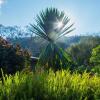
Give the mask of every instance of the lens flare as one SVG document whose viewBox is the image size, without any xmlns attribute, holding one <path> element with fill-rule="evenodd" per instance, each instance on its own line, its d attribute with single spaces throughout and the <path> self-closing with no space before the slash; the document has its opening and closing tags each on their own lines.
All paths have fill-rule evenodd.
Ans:
<svg viewBox="0 0 100 100">
<path fill-rule="evenodd" d="M 62 22 L 58 22 L 57 25 L 58 28 L 60 28 L 64 25 L 63 24 Z"/>
</svg>

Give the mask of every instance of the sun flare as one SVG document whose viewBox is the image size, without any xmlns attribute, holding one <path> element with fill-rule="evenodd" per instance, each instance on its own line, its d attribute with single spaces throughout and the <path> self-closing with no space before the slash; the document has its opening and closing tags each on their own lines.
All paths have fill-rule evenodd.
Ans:
<svg viewBox="0 0 100 100">
<path fill-rule="evenodd" d="M 58 22 L 57 25 L 58 28 L 61 28 L 63 25 L 62 21 L 60 22 Z"/>
</svg>

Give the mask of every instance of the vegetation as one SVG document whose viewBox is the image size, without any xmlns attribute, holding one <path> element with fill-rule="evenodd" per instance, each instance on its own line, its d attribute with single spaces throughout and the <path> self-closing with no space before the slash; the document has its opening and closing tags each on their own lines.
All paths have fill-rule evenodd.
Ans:
<svg viewBox="0 0 100 100">
<path fill-rule="evenodd" d="M 44 11 L 40 12 L 40 15 L 37 15 L 37 19 L 36 20 L 37 24 L 36 25 L 34 24 L 32 25 L 31 23 L 30 31 L 34 33 L 42 38 L 47 41 L 48 45 L 47 45 L 45 50 L 44 50 L 40 56 L 38 63 L 38 67 L 41 66 L 43 66 L 47 68 L 51 67 L 55 70 L 62 69 L 63 66 L 63 68 L 70 67 L 71 63 L 72 65 L 73 63 L 69 57 L 68 54 L 67 54 L 61 49 L 56 45 L 57 40 L 63 36 L 69 33 L 75 29 L 72 29 L 73 24 L 72 23 L 69 27 L 68 24 L 70 20 L 64 13 L 65 12 L 61 12 L 54 8 L 48 8 Z"/>
<path fill-rule="evenodd" d="M 18 45 L 15 46 L 15 47 L 8 42 L 2 38 L 0 36 L 0 68 L 2 68 L 4 72 L 4 73 L 13 74 L 17 71 L 23 70 L 22 69 L 26 66 L 28 66 L 29 62 L 30 55 L 28 51 L 26 50 L 22 50 L 20 46 Z"/>
<path fill-rule="evenodd" d="M 91 54 L 90 61 L 90 62 L 92 66 L 93 67 L 91 71 L 100 75 L 100 45 L 97 46 L 97 47 L 93 49 Z"/>
<path fill-rule="evenodd" d="M 0 70 L 1 68 L 0 75 L 0 100 L 100 100 L 100 37 L 86 36 L 74 37 L 74 39 L 73 40 L 70 36 L 70 39 L 65 36 L 67 34 L 74 30 L 73 25 L 74 24 L 69 24 L 70 20 L 65 14 L 64 12 L 57 11 L 59 10 L 55 8 L 48 8 L 44 11 L 40 12 L 36 19 L 36 24 L 31 24 L 29 28 L 30 30 L 30 35 L 19 27 L 16 26 L 12 27 L 6 27 L 2 25 L 0 25 L 0 36 L 5 37 L 6 32 L 8 32 L 7 36 L 7 40 L 4 39 L 0 37 Z M 37 45 L 41 42 L 41 47 L 38 46 L 40 56 L 39 55 L 39 60 L 36 67 L 36 70 L 32 69 L 32 67 L 30 63 L 30 59 L 33 58 L 37 58 L 35 57 L 31 57 L 30 53 L 26 50 L 21 48 L 23 47 L 29 49 L 33 52 L 36 49 L 37 52 Z M 13 45 L 8 42 L 9 41 L 10 41 L 14 44 L 16 44 L 16 42 L 21 43 L 22 47 L 18 45 Z M 32 37 L 34 33 L 38 36 Z M 38 61 L 37 60 L 33 62 L 34 64 Z M 40 54 L 40 51 L 43 49 L 42 53 Z M 65 40 L 67 42 L 67 46 L 65 42 Z M 66 52 L 63 50 L 67 49 Z M 37 43 L 38 39 L 40 41 Z M 27 38 L 26 40 L 24 39 Z M 34 39 L 33 41 L 31 40 Z M 43 40 L 43 45 L 42 43 Z M 32 44 L 34 43 L 35 45 Z"/>
<path fill-rule="evenodd" d="M 95 66 L 100 65 L 100 45 L 97 46 L 97 47 L 92 50 L 92 55 L 90 59 L 90 62 L 95 65 Z"/>
<path fill-rule="evenodd" d="M 89 73 L 84 72 L 82 75 L 81 75 L 76 72 L 75 71 L 72 75 L 69 70 L 65 70 L 57 71 L 55 74 L 53 71 L 49 70 L 49 72 L 41 72 L 35 73 L 31 72 L 26 74 L 27 73 L 17 73 L 13 76 L 7 76 L 3 77 L 3 81 L 4 82 L 0 81 L 0 100 L 99 100 L 100 98 L 100 77 L 95 75 L 94 76 L 90 76 Z"/>
<path fill-rule="evenodd" d="M 90 60 L 92 49 L 96 47 L 100 44 L 100 37 L 86 36 L 88 37 L 83 37 L 80 41 L 79 43 L 71 45 L 68 49 L 67 47 L 67 50 L 66 50 L 68 54 L 70 54 L 72 58 L 77 64 L 79 66 L 85 65 L 86 66 L 90 66 Z"/>
</svg>

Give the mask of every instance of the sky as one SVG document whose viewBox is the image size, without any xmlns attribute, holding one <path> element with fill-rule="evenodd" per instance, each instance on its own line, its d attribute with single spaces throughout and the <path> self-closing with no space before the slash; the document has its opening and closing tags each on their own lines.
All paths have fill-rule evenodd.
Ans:
<svg viewBox="0 0 100 100">
<path fill-rule="evenodd" d="M 48 7 L 54 7 L 59 9 L 57 10 L 61 10 L 64 11 L 69 18 L 70 18 L 72 23 L 74 23 L 74 27 L 77 29 L 71 34 L 87 34 L 96 32 L 100 32 L 100 0 L 0 0 L 0 24 L 7 25 L 5 26 L 11 25 L 9 26 L 17 25 L 23 27 L 30 24 L 30 23 L 34 23 L 36 16 L 42 10 L 43 10 Z"/>
</svg>

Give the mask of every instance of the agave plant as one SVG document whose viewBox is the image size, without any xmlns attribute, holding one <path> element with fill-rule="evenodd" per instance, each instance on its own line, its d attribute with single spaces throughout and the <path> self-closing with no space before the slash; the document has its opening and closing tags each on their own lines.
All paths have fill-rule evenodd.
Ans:
<svg viewBox="0 0 100 100">
<path fill-rule="evenodd" d="M 31 24 L 30 31 L 34 33 L 42 38 L 47 41 L 48 44 L 45 49 L 40 55 L 38 63 L 38 67 L 40 64 L 40 66 L 44 66 L 44 68 L 51 68 L 51 67 L 56 70 L 59 69 L 68 67 L 73 64 L 72 63 L 72 62 L 68 54 L 65 53 L 64 50 L 63 50 L 59 47 L 58 47 L 56 43 L 57 43 L 57 40 L 69 33 L 73 31 L 75 29 L 71 27 L 73 26 L 73 24 L 69 24 L 70 20 L 65 14 L 63 11 L 58 11 L 58 9 L 54 8 L 48 8 L 44 11 L 40 12 L 39 16 L 38 14 L 36 20 L 36 24 Z"/>
</svg>

